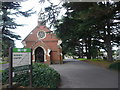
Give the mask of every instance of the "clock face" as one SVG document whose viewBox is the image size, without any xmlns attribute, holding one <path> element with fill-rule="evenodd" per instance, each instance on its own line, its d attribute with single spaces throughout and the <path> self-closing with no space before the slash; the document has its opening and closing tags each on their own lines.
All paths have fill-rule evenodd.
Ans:
<svg viewBox="0 0 120 90">
<path fill-rule="evenodd" d="M 45 38 L 45 32 L 43 31 L 39 31 L 38 34 L 38 38 L 42 39 Z"/>
</svg>

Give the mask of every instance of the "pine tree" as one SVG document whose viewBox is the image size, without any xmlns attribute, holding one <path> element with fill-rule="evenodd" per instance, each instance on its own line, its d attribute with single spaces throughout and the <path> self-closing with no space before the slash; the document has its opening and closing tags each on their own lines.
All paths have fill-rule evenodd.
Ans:
<svg viewBox="0 0 120 90">
<path fill-rule="evenodd" d="M 71 39 L 71 42 L 76 42 L 75 39 L 78 41 L 81 39 L 84 44 L 84 46 L 86 49 L 86 53 L 85 55 L 89 58 L 91 58 L 92 55 L 91 54 L 95 49 L 99 51 L 101 48 L 105 50 L 107 50 L 106 51 L 108 55 L 107 59 L 108 61 L 112 61 L 112 46 L 115 45 L 119 45 L 120 42 L 119 37 L 120 20 L 120 2 L 106 2 L 108 3 L 102 2 L 92 2 L 86 3 L 88 2 L 72 3 L 73 2 L 64 4 L 64 7 L 68 8 L 66 13 L 68 20 L 66 19 L 62 19 L 62 22 L 59 23 L 57 27 L 58 35 L 62 40 L 66 40 L 68 41 L 67 44 Z M 72 19 L 77 20 L 81 22 L 74 22 L 70 20 Z M 118 22 L 115 22 L 116 21 Z M 101 41 L 102 40 L 104 41 Z"/>
<path fill-rule="evenodd" d="M 14 43 L 15 38 L 16 40 L 20 40 L 20 36 L 15 34 L 15 33 L 10 30 L 15 29 L 19 26 L 22 26 L 22 24 L 18 24 L 15 22 L 15 18 L 10 17 L 13 15 L 19 16 L 21 15 L 27 17 L 34 13 L 33 11 L 32 13 L 32 9 L 31 9 L 27 11 L 20 11 L 20 9 L 21 7 L 19 2 L 1 2 L 1 6 L 0 11 L 1 15 L 0 13 L 1 20 L 0 24 L 1 24 L 2 41 L 2 46 L 3 56 L 8 56 L 8 52 L 7 54 L 9 47 L 13 47 L 15 46 Z"/>
</svg>

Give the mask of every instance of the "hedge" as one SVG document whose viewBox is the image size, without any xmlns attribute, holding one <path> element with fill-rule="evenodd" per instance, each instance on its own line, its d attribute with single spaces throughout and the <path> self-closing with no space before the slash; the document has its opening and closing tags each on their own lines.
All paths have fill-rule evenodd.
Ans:
<svg viewBox="0 0 120 90">
<path fill-rule="evenodd" d="M 109 65 L 110 70 L 111 69 L 117 70 L 120 71 L 120 62 L 116 62 Z"/>
<path fill-rule="evenodd" d="M 33 84 L 32 87 L 43 88 L 57 88 L 60 82 L 60 74 L 52 68 L 51 69 L 48 65 L 39 63 L 34 63 L 32 67 L 33 68 L 33 72 L 32 77 L 33 78 L 32 81 Z M 15 75 L 13 78 L 13 82 L 15 82 L 19 84 L 21 86 L 23 86 L 28 87 L 29 85 L 29 74 L 27 71 L 26 73 L 20 74 Z M 3 84 L 7 84 L 8 82 L 8 72 L 9 72 L 7 68 L 2 74 L 2 82 Z M 17 67 L 17 70 L 15 67 L 14 70 L 16 71 L 21 68 Z M 26 66 L 22 66 L 22 70 L 24 68 L 26 68 Z"/>
</svg>

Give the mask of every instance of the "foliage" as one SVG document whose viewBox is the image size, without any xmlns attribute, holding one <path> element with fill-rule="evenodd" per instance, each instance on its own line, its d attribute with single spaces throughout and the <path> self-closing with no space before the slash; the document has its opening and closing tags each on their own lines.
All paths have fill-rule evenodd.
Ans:
<svg viewBox="0 0 120 90">
<path fill-rule="evenodd" d="M 118 70 L 120 71 L 120 62 L 116 62 L 109 65 L 110 70 L 111 69 Z"/>
<path fill-rule="evenodd" d="M 0 70 L 0 72 L 4 72 L 4 70 Z"/>
<path fill-rule="evenodd" d="M 42 25 L 40 24 L 44 25 L 45 25 L 45 24 L 51 28 L 53 28 L 57 22 L 58 18 L 62 8 L 60 5 L 62 2 L 61 0 L 58 4 L 55 5 L 54 2 L 53 4 L 51 0 L 40 0 L 40 3 L 47 1 L 49 4 L 49 5 L 50 6 L 46 7 L 45 8 L 42 12 L 42 8 L 39 14 L 39 24 Z"/>
<path fill-rule="evenodd" d="M 108 1 L 110 2 L 87 2 L 89 3 L 84 2 L 74 3 L 76 2 L 65 3 L 63 6 L 67 9 L 66 16 L 64 16 L 60 21 L 59 19 L 59 24 L 56 24 L 56 29 L 57 27 L 56 33 L 59 38 L 62 39 L 63 43 L 62 42 L 63 48 L 63 50 L 65 53 L 69 53 L 69 52 L 77 55 L 81 57 L 85 56 L 89 59 L 94 58 L 98 58 L 100 53 L 100 50 L 103 49 L 107 52 L 107 60 L 112 61 L 112 47 L 114 46 L 118 46 L 120 42 L 119 41 L 118 39 L 120 35 L 119 36 L 120 21 L 119 23 L 120 17 L 120 2 L 114 2 Z M 67 48 L 64 49 L 64 46 L 65 47 Z M 117 21 L 117 22 L 114 21 L 118 20 Z M 72 52 L 71 51 L 72 48 Z"/>
<path fill-rule="evenodd" d="M 60 74 L 52 68 L 51 69 L 48 65 L 39 63 L 34 63 L 33 66 L 33 72 L 32 76 L 33 80 L 32 78 L 33 87 L 37 87 L 48 88 L 56 88 L 58 85 L 60 81 Z M 13 77 L 13 82 L 17 82 L 19 85 L 24 86 L 29 86 L 29 76 L 28 72 L 26 73 L 15 75 L 14 79 Z M 8 83 L 8 69 L 6 69 L 5 72 L 2 73 L 2 80 L 4 84 L 7 83 Z M 27 67 L 25 66 L 23 66 L 22 69 Z M 17 72 L 18 70 L 20 68 L 16 69 Z"/>
<path fill-rule="evenodd" d="M 0 2 L 1 6 L 0 11 L 1 15 L 0 13 L 0 20 L 1 18 L 0 23 L 0 27 L 2 31 L 1 34 L 2 34 L 1 38 L 2 36 L 2 43 L 3 51 L 2 49 L 3 55 L 1 56 L 8 56 L 8 53 L 5 52 L 8 52 L 8 48 L 10 47 L 14 47 L 15 46 L 14 44 L 14 40 L 20 40 L 20 36 L 15 34 L 13 31 L 10 30 L 16 29 L 18 26 L 22 26 L 22 24 L 19 24 L 15 22 L 15 18 L 12 17 L 16 17 L 21 16 L 27 17 L 34 13 L 33 11 L 32 13 L 32 9 L 25 11 L 21 11 L 20 8 L 21 10 L 21 6 L 19 2 Z"/>
<path fill-rule="evenodd" d="M 8 57 L 9 51 L 10 46 L 11 47 L 15 47 L 14 40 L 10 39 L 11 38 L 5 37 L 3 35 L 2 40 L 3 38 L 2 44 L 2 48 L 3 52 L 2 50 L 3 59 L 4 57 Z M 7 60 L 6 59 L 6 61 L 7 61 Z"/>
</svg>

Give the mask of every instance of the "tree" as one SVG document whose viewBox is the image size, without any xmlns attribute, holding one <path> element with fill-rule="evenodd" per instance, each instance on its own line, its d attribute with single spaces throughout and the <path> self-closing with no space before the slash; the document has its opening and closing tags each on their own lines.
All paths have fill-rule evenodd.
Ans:
<svg viewBox="0 0 120 90">
<path fill-rule="evenodd" d="M 65 42 L 69 43 L 69 45 L 68 47 L 71 47 L 71 45 L 73 46 L 74 45 L 75 50 L 77 54 L 79 57 L 83 57 L 83 55 L 84 55 L 88 56 L 86 57 L 90 59 L 91 58 L 90 51 L 91 46 L 90 48 L 91 39 L 90 41 L 92 35 L 90 34 L 92 34 L 90 29 L 88 30 L 84 28 L 82 29 L 81 30 L 80 26 L 83 22 L 84 21 L 78 18 L 75 17 L 79 14 L 77 13 L 68 7 L 67 6 L 67 11 L 69 12 L 65 13 L 68 15 L 60 21 L 62 22 L 58 22 L 61 23 L 56 26 L 57 30 L 57 34 L 59 38 L 60 37 L 63 41 L 66 41 L 62 43 L 65 44 L 66 44 Z M 86 47 L 86 52 L 84 52 L 83 47 Z M 71 43 L 75 43 L 76 44 L 70 44 Z M 66 6 L 69 4 L 65 5 Z M 76 4 L 75 6 L 77 6 Z"/>
<path fill-rule="evenodd" d="M 49 2 L 50 6 L 43 8 L 45 9 L 40 11 L 40 16 L 38 17 L 43 19 L 41 20 L 43 21 L 40 21 L 40 24 L 42 22 L 44 24 L 45 26 L 47 24 L 50 28 L 54 27 L 57 23 L 58 17 L 61 11 L 62 7 L 59 5 L 63 2 L 61 0 L 57 5 L 53 5 L 55 4 L 50 1 L 52 0 L 40 0 L 40 3 L 44 3 L 45 1 Z M 42 17 L 45 17 L 43 18 Z"/>
<path fill-rule="evenodd" d="M 12 29 L 16 29 L 18 25 L 19 26 L 22 26 L 22 24 L 17 24 L 14 20 L 16 19 L 12 18 L 12 15 L 16 15 L 17 16 L 21 15 L 27 17 L 36 12 L 31 11 L 33 10 L 31 9 L 27 11 L 20 11 L 20 9 L 21 7 L 19 2 L 1 2 L 1 7 L 0 11 L 1 15 L 0 14 L 1 18 L 1 23 L 0 21 L 1 25 L 2 40 L 3 57 L 4 56 L 8 56 L 8 49 L 10 46 L 14 46 L 14 40 L 17 39 L 15 40 L 20 40 L 20 36 L 15 34 L 15 33 L 10 30 Z"/>
<path fill-rule="evenodd" d="M 76 37 L 76 33 L 79 33 L 78 28 L 78 22 L 81 22 L 78 20 L 76 20 L 72 18 L 66 17 L 61 20 L 65 22 L 63 23 L 61 23 L 55 27 L 57 28 L 56 32 L 57 36 L 61 39 L 62 39 L 63 44 L 62 42 L 63 51 L 64 53 L 68 53 L 69 54 L 70 52 L 71 56 L 73 53 L 73 55 L 77 54 L 75 51 L 76 48 L 74 47 L 78 46 L 78 43 L 79 37 Z"/>
<path fill-rule="evenodd" d="M 120 13 L 120 2 L 106 2 L 108 3 L 102 2 L 100 2 L 96 4 L 92 7 L 91 6 L 90 11 L 88 7 L 88 9 L 89 11 L 85 13 L 81 13 L 80 17 L 81 15 L 83 16 L 85 21 L 87 20 L 89 24 L 89 22 L 92 24 L 90 25 L 86 24 L 85 26 L 89 26 L 89 28 L 92 26 L 94 26 L 93 29 L 97 29 L 95 30 L 99 32 L 95 32 L 100 36 L 99 39 L 102 39 L 104 42 L 104 47 L 108 55 L 108 61 L 112 61 L 113 60 L 112 55 L 112 45 L 113 43 L 120 44 L 118 43 L 120 42 L 116 43 L 117 39 L 115 39 L 119 37 L 119 31 L 118 29 L 120 28 L 119 26 L 120 22 L 119 21 L 120 17 L 118 16 Z M 91 18 L 93 19 L 92 22 L 90 20 Z M 114 21 L 117 20 L 117 22 Z M 115 32 L 117 33 L 114 33 Z"/>
<path fill-rule="evenodd" d="M 69 20 L 63 19 L 63 21 L 58 24 L 57 29 L 59 35 L 57 36 L 61 35 L 61 39 L 64 40 L 68 35 L 68 37 L 71 41 L 75 40 L 73 38 L 77 39 L 78 42 L 81 38 L 85 46 L 84 46 L 86 49 L 86 56 L 89 58 L 91 58 L 91 54 L 93 49 L 96 50 L 98 50 L 102 48 L 106 50 L 108 55 L 108 60 L 110 61 L 114 60 L 112 58 L 112 44 L 117 45 L 120 43 L 118 39 L 119 35 L 119 29 L 118 31 L 120 24 L 119 20 L 120 18 L 120 2 L 106 2 L 108 3 L 103 2 L 99 2 L 95 3 L 96 2 L 87 3 L 82 2 L 78 3 L 67 3 L 63 6 L 66 7 L 68 12 L 66 14 L 69 19 Z M 75 25 L 74 24 L 70 24 L 69 21 L 72 17 L 72 19 L 75 19 L 81 21 Z M 71 31 L 71 34 L 68 33 Z M 73 34 L 73 37 L 69 37 L 72 36 Z M 117 22 L 114 21 L 117 20 Z M 77 30 L 76 28 L 77 25 Z M 64 30 L 59 30 L 62 29 Z M 66 25 L 67 23 L 67 27 Z"/>
</svg>

